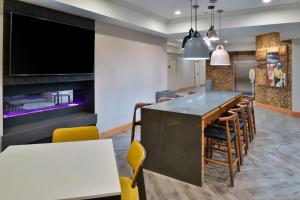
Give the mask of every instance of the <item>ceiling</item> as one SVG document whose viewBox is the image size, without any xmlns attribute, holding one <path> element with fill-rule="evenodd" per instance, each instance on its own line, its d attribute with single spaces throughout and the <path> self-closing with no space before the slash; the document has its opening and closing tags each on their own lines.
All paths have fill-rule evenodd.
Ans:
<svg viewBox="0 0 300 200">
<path fill-rule="evenodd" d="M 84 1 L 72 0 L 21 0 L 31 3 L 95 19 L 97 21 L 114 24 L 120 26 L 154 35 L 168 39 L 169 44 L 181 46 L 181 40 L 186 34 L 190 27 L 190 7 L 190 0 L 88 0 Z M 300 0 L 272 0 L 272 3 L 266 4 L 262 3 L 262 0 L 219 0 L 216 4 L 217 9 L 224 9 L 225 12 L 222 18 L 222 40 L 228 40 L 226 47 L 233 50 L 251 50 L 255 49 L 255 36 L 261 34 L 271 32 L 280 32 L 282 40 L 300 38 Z M 198 0 L 201 10 L 200 14 L 206 14 L 207 16 L 199 17 L 198 25 L 198 29 L 203 36 L 210 25 L 210 20 L 207 8 L 210 0 Z M 174 15 L 174 10 L 181 10 L 182 14 L 179 16 Z M 216 24 L 219 24 L 217 19 Z"/>
<path fill-rule="evenodd" d="M 186 17 L 190 16 L 190 0 L 120 0 L 124 3 L 125 1 L 129 6 L 130 4 L 135 6 L 153 13 L 153 14 L 164 18 L 169 20 L 172 19 Z M 264 7 L 276 6 L 293 3 L 300 1 L 298 0 L 274 0 L 270 3 L 262 3 L 262 0 L 218 0 L 215 5 L 217 9 L 222 9 L 226 12 L 229 12 L 243 10 L 259 8 Z M 198 4 L 200 5 L 199 14 L 209 15 L 209 12 L 207 8 L 209 4 L 209 0 L 198 0 Z M 174 12 L 179 9 L 182 13 L 181 15 L 175 15 Z M 194 0 L 194 4 L 196 1 Z M 119 1 L 115 0 L 113 1 Z"/>
</svg>

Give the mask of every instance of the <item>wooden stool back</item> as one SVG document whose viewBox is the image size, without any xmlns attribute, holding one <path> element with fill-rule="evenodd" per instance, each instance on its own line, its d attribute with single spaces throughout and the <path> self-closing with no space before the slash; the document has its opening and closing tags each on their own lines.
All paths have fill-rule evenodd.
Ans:
<svg viewBox="0 0 300 200">
<path fill-rule="evenodd" d="M 247 140 L 246 135 L 244 130 L 243 136 L 243 140 L 244 142 L 242 144 L 242 136 L 240 128 L 240 121 L 239 117 L 240 115 L 243 123 L 244 129 L 245 131 L 245 126 L 246 120 L 244 107 L 240 107 L 238 108 L 234 108 L 230 109 L 230 111 L 236 113 L 236 126 L 237 132 L 236 132 L 238 139 L 240 154 L 240 161 L 242 166 L 243 164 L 243 150 L 245 151 L 245 155 L 247 155 L 247 147 L 246 142 Z"/>
<path fill-rule="evenodd" d="M 140 121 L 137 121 L 137 116 L 136 118 L 137 112 L 137 110 L 149 105 L 152 105 L 152 103 L 139 103 L 135 104 L 133 117 L 132 124 L 131 139 L 131 144 L 134 140 L 135 136 L 135 130 L 136 126 L 141 125 Z"/>
</svg>

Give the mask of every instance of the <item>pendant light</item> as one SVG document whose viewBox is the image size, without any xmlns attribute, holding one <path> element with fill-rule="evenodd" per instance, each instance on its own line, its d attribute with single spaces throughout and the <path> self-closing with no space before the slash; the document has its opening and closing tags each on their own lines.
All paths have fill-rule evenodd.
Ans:
<svg viewBox="0 0 300 200">
<path fill-rule="evenodd" d="M 214 10 L 215 8 L 214 3 L 218 2 L 216 1 L 218 0 L 210 0 L 210 3 L 213 3 L 213 5 L 211 5 L 207 8 L 211 11 L 211 25 L 207 33 L 206 32 L 206 37 L 204 37 L 204 40 L 214 41 L 218 41 L 220 39 L 217 32 L 216 31 L 214 27 L 214 15 L 215 11 Z"/>
<path fill-rule="evenodd" d="M 199 7 L 197 0 L 196 0 L 196 4 L 192 7 L 195 9 L 195 31 L 192 35 L 191 39 L 189 39 L 185 45 L 183 57 L 187 60 L 205 60 L 209 59 L 209 52 L 207 47 L 204 43 L 202 39 L 201 35 L 197 30 L 197 10 Z"/>
<path fill-rule="evenodd" d="M 213 2 L 213 6 L 209 6 L 209 8 L 211 11 L 212 20 L 212 24 L 208 32 L 208 40 L 213 41 L 218 41 L 220 39 L 217 32 L 216 31 L 214 27 L 214 15 L 215 11 L 214 10 L 215 8 L 214 3 L 217 1 L 215 0 Z"/>
<path fill-rule="evenodd" d="M 184 50 L 186 43 L 190 38 L 191 40 L 192 35 L 194 32 L 193 27 L 192 29 L 193 23 L 193 7 L 192 3 L 193 5 L 193 0 L 191 0 L 191 27 L 188 33 L 189 34 L 185 36 L 183 40 L 182 46 L 182 50 Z"/>
<path fill-rule="evenodd" d="M 211 62 L 210 65 L 215 66 L 226 66 L 230 65 L 230 58 L 228 53 L 221 44 L 219 44 L 216 49 L 212 54 L 211 58 Z M 221 37 L 221 15 L 223 12 L 223 10 L 219 10 L 217 11 L 219 14 L 219 34 Z"/>
</svg>

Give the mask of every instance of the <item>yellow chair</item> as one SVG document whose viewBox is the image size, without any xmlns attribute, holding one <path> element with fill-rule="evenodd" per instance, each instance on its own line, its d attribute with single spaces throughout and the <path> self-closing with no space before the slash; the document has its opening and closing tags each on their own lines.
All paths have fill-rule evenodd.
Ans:
<svg viewBox="0 0 300 200">
<path fill-rule="evenodd" d="M 96 126 L 87 126 L 85 127 L 64 128 L 60 128 L 55 130 L 53 134 L 52 141 L 53 143 L 66 142 L 78 141 L 93 140 L 97 140 L 99 139 L 99 135 L 98 130 Z"/>
<path fill-rule="evenodd" d="M 132 167 L 133 171 L 133 176 L 131 177 L 120 177 L 121 191 L 121 200 L 139 200 L 139 196 L 137 183 L 137 179 L 143 163 L 145 159 L 146 155 L 145 149 L 144 148 L 139 142 L 135 141 L 133 141 L 129 149 L 127 157 L 127 160 L 130 166 Z"/>
</svg>

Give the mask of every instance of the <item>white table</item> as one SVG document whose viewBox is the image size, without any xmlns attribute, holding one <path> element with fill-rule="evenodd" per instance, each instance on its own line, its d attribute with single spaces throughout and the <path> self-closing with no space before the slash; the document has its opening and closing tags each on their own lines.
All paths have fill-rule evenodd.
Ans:
<svg viewBox="0 0 300 200">
<path fill-rule="evenodd" d="M 0 154 L 0 200 L 43 200 L 66 199 L 91 199 L 95 198 L 116 199 L 120 199 L 121 192 L 116 162 L 112 140 L 101 140 L 97 141 L 71 142 L 66 143 L 46 144 L 11 146 Z"/>
</svg>

